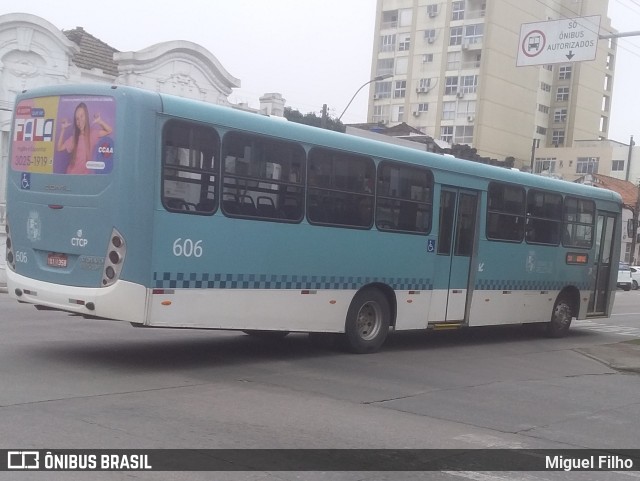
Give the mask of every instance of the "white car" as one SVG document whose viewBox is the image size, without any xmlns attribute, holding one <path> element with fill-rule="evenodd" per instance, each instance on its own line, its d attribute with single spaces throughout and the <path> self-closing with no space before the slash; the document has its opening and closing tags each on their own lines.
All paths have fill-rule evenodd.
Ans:
<svg viewBox="0 0 640 481">
<path fill-rule="evenodd" d="M 620 264 L 619 266 L 617 280 L 617 287 L 621 287 L 623 290 L 627 291 L 631 290 L 633 283 L 632 275 L 630 266 L 625 264 Z"/>
<path fill-rule="evenodd" d="M 640 266 L 630 266 L 632 281 L 632 289 L 637 290 L 640 286 Z"/>
</svg>

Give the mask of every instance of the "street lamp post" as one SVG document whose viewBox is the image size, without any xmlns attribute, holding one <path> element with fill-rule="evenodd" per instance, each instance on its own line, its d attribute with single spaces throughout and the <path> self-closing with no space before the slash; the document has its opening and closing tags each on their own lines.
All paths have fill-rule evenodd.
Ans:
<svg viewBox="0 0 640 481">
<path fill-rule="evenodd" d="M 340 121 L 342 117 L 353 101 L 362 88 L 363 88 L 369 84 L 377 81 L 381 81 L 391 77 L 394 75 L 392 74 L 387 74 L 383 75 L 379 75 L 368 81 L 358 88 L 340 116 L 338 117 L 338 121 Z"/>
</svg>

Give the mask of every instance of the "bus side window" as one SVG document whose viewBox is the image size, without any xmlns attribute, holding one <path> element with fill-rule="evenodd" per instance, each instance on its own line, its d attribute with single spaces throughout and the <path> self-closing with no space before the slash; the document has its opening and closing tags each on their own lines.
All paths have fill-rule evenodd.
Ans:
<svg viewBox="0 0 640 481">
<path fill-rule="evenodd" d="M 364 156 L 321 148 L 313 148 L 309 154 L 309 183 L 307 193 L 307 215 L 310 222 L 316 224 L 362 228 L 370 228 L 373 222 L 374 195 L 371 180 L 375 175 L 375 165 L 373 159 Z"/>
<path fill-rule="evenodd" d="M 196 124 L 177 120 L 169 120 L 163 129 L 162 202 L 167 211 L 182 213 L 212 215 L 217 208 L 217 177 L 220 142 L 217 132 L 213 129 Z"/>
<path fill-rule="evenodd" d="M 595 205 L 593 201 L 585 199 L 581 199 L 567 196 L 564 203 L 563 218 L 563 233 L 562 242 L 564 246 L 568 247 L 591 248 L 593 241 L 593 236 L 595 221 Z"/>
<path fill-rule="evenodd" d="M 514 242 L 520 242 L 524 239 L 525 225 L 525 190 L 521 187 L 507 184 L 491 183 L 488 190 L 487 220 L 486 233 L 488 239 L 492 240 Z"/>
<path fill-rule="evenodd" d="M 395 231 L 424 234 L 430 232 L 431 228 L 432 210 L 433 176 L 430 170 L 420 167 L 399 164 L 388 161 L 381 161 L 378 167 L 378 184 L 376 202 L 376 225 L 378 229 L 385 231 Z"/>
<path fill-rule="evenodd" d="M 560 236 L 562 216 L 562 195 L 530 189 L 527 195 L 526 242 L 534 244 L 559 245 L 560 241 Z"/>
<path fill-rule="evenodd" d="M 229 217 L 240 217 L 261 220 L 288 222 L 301 222 L 303 215 L 302 209 L 304 193 L 303 189 L 306 166 L 305 150 L 299 144 L 240 132 L 228 132 L 223 139 L 223 177 L 222 212 Z"/>
</svg>

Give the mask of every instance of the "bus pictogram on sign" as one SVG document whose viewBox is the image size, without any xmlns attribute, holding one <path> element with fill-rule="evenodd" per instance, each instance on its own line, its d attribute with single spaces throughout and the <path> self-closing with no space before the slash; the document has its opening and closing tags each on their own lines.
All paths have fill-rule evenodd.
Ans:
<svg viewBox="0 0 640 481">
<path fill-rule="evenodd" d="M 528 57 L 534 57 L 539 54 L 543 51 L 546 44 L 546 38 L 544 34 L 541 30 L 534 30 L 526 34 L 522 43 L 522 53 Z"/>
</svg>

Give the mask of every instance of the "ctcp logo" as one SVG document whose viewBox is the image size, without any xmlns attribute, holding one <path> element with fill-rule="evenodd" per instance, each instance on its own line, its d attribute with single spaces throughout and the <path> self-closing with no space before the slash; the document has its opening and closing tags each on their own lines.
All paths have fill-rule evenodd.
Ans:
<svg viewBox="0 0 640 481">
<path fill-rule="evenodd" d="M 76 237 L 71 238 L 71 244 L 74 246 L 81 247 L 85 247 L 88 243 L 88 239 L 84 238 L 83 237 L 83 232 L 80 228 L 76 233 Z"/>
</svg>

